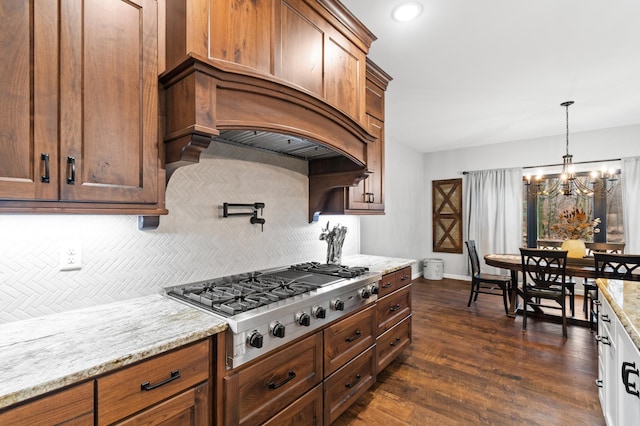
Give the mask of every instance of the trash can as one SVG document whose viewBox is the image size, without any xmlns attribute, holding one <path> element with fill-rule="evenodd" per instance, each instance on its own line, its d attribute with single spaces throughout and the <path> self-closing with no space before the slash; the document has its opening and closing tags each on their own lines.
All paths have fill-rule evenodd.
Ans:
<svg viewBox="0 0 640 426">
<path fill-rule="evenodd" d="M 423 276 L 425 279 L 432 280 L 443 280 L 444 265 L 444 261 L 441 259 L 431 258 L 429 259 L 424 259 L 424 263 Z"/>
</svg>

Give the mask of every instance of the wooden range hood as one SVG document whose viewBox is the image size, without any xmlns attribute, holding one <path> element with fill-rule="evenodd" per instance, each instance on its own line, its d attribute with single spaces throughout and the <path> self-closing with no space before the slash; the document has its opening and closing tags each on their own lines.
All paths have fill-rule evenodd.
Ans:
<svg viewBox="0 0 640 426">
<path fill-rule="evenodd" d="M 160 76 L 165 102 L 165 156 L 168 179 L 178 167 L 199 162 L 200 155 L 221 132 L 243 130 L 289 135 L 328 149 L 334 154 L 319 160 L 308 158 L 309 162 L 316 162 L 309 177 L 309 220 L 322 210 L 329 193 L 336 188 L 354 186 L 367 177 L 367 145 L 377 140 L 367 129 L 365 74 L 367 67 L 366 53 L 375 37 L 336 0 L 297 0 L 266 2 L 244 2 L 241 10 L 233 0 L 218 0 L 215 8 L 206 9 L 206 0 L 168 2 L 167 11 L 166 44 L 167 70 Z M 204 9 L 210 16 L 195 20 L 188 19 Z M 300 58 L 301 52 L 313 52 L 319 48 L 317 57 Z M 273 37 L 256 36 L 260 29 L 267 29 Z"/>
</svg>

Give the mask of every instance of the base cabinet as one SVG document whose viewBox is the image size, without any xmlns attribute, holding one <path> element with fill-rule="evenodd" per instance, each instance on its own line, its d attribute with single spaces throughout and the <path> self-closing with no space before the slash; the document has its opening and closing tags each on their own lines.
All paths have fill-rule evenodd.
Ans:
<svg viewBox="0 0 640 426">
<path fill-rule="evenodd" d="M 122 426 L 163 425 L 189 426 L 194 425 L 201 425 L 205 426 L 210 424 L 208 411 L 209 407 L 209 384 L 206 382 L 175 396 L 126 420 L 116 423 Z"/>
<path fill-rule="evenodd" d="M 224 408 L 219 420 L 225 425 L 330 425 L 374 384 L 378 373 L 388 366 L 411 342 L 411 266 L 385 275 L 378 284 L 378 299 L 357 311 L 330 324 L 276 351 L 267 354 L 233 370 L 226 371 L 224 363 L 217 366 L 223 377 L 220 405 Z"/>
<path fill-rule="evenodd" d="M 89 426 L 94 424 L 94 395 L 93 382 L 91 381 L 62 391 L 58 391 L 28 403 L 0 412 L 0 425 L 40 425 Z"/>
<path fill-rule="evenodd" d="M 323 424 L 323 388 L 321 383 L 306 394 L 301 397 L 289 406 L 264 424 L 266 426 L 282 426 L 287 425 L 291 426 L 306 425 L 311 425 L 318 426 Z"/>
<path fill-rule="evenodd" d="M 324 385 L 324 424 L 329 425 L 334 421 L 357 399 L 368 389 L 372 386 L 376 379 L 375 366 L 375 344 L 349 362 L 325 380 Z"/>
<path fill-rule="evenodd" d="M 206 425 L 210 423 L 210 408 L 208 392 L 211 359 L 210 340 L 207 339 L 174 351 L 158 356 L 96 379 L 97 425 L 125 424 L 129 425 L 146 424 L 156 424 L 152 419 L 168 421 L 173 425 Z"/>
<path fill-rule="evenodd" d="M 601 294 L 599 301 L 600 307 L 598 315 L 598 340 L 599 394 L 601 404 L 606 423 L 611 426 L 637 425 L 640 418 L 640 353 L 637 346 L 632 340 L 607 300 Z"/>
</svg>

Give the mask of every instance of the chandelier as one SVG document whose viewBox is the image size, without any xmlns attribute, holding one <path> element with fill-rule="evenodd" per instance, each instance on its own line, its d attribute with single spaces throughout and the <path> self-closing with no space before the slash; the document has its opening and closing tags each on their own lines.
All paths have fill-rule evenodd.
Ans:
<svg viewBox="0 0 640 426">
<path fill-rule="evenodd" d="M 567 101 L 559 104 L 566 108 L 566 152 L 563 156 L 561 173 L 557 179 L 547 179 L 540 170 L 535 178 L 530 175 L 525 176 L 525 184 L 528 190 L 531 194 L 544 197 L 547 196 L 555 196 L 561 194 L 568 196 L 576 195 L 586 197 L 593 196 L 596 192 L 600 194 L 606 194 L 611 192 L 613 188 L 611 184 L 617 180 L 617 170 L 612 168 L 608 170 L 605 166 L 599 171 L 595 171 L 578 174 L 576 173 L 573 161 L 573 157 L 569 152 L 569 108 L 575 101 Z"/>
</svg>

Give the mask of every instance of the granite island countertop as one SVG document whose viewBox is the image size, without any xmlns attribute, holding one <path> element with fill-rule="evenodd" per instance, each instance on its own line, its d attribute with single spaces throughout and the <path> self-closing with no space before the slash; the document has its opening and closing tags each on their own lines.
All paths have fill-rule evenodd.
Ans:
<svg viewBox="0 0 640 426">
<path fill-rule="evenodd" d="M 418 261 L 414 259 L 394 258 L 390 257 L 360 254 L 354 255 L 347 255 L 343 257 L 341 263 L 348 266 L 367 266 L 371 272 L 378 272 L 383 275 L 394 272 L 417 263 Z"/>
<path fill-rule="evenodd" d="M 224 331 L 228 325 L 224 320 L 175 301 L 158 294 L 97 306 L 24 320 L 0 325 L 0 390 L 0 409 L 8 406 L 87 379 Z"/>
<path fill-rule="evenodd" d="M 608 279 L 599 279 L 596 281 L 600 291 L 609 303 L 633 342 L 640 350 L 640 281 L 627 281 Z"/>
</svg>

